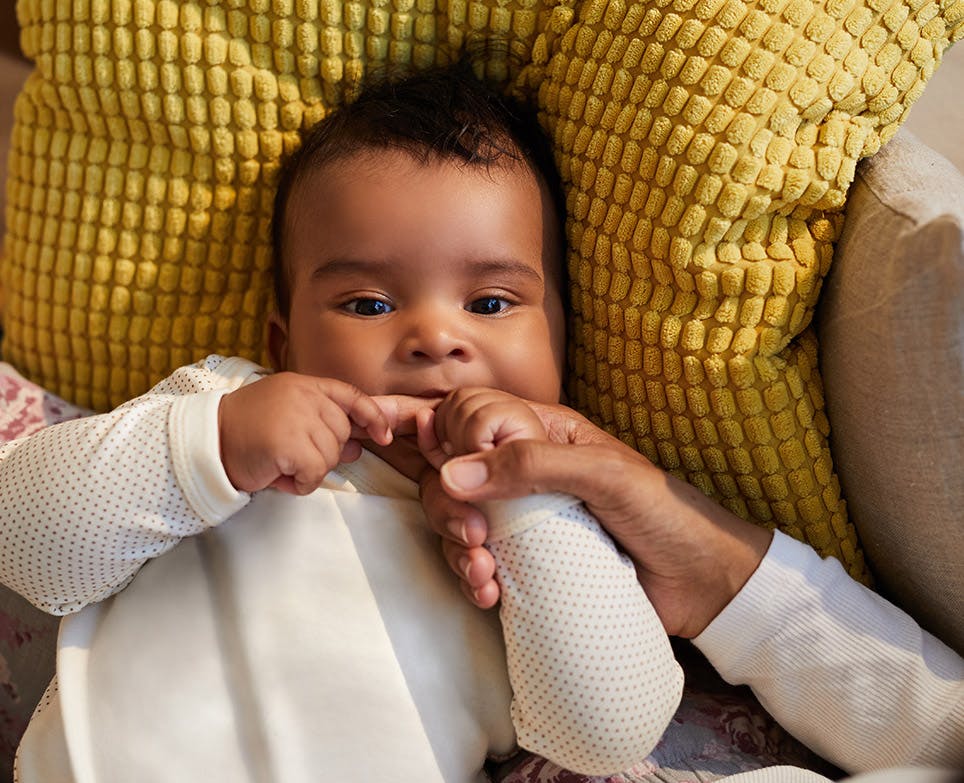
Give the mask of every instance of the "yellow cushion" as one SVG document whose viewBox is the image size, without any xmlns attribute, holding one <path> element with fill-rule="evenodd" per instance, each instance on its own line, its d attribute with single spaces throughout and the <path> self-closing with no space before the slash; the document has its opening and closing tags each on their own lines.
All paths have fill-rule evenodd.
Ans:
<svg viewBox="0 0 964 783">
<path fill-rule="evenodd" d="M 808 327 L 842 222 L 842 209 L 856 161 L 891 136 L 949 43 L 964 32 L 964 0 L 764 0 L 752 6 L 737 0 L 539 2 L 535 0 L 321 0 L 233 0 L 218 3 L 152 0 L 20 0 L 21 47 L 38 65 L 17 102 L 9 190 L 7 257 L 0 279 L 7 292 L 5 358 L 35 381 L 78 404 L 104 409 L 141 392 L 173 368 L 213 351 L 261 359 L 263 326 L 270 299 L 268 224 L 277 161 L 296 141 L 296 130 L 321 118 L 372 64 L 446 62 L 473 37 L 508 40 L 510 57 L 497 48 L 486 66 L 539 104 L 567 186 L 574 328 L 570 390 L 578 407 L 651 458 L 689 480 L 742 515 L 783 529 L 842 560 L 856 577 L 867 573 L 831 464 L 815 344 Z"/>
</svg>

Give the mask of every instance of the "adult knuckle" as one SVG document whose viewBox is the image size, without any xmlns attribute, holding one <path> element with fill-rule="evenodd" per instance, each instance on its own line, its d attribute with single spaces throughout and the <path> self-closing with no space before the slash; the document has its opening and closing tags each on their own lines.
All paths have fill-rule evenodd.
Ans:
<svg viewBox="0 0 964 783">
<path fill-rule="evenodd" d="M 539 452 L 534 442 L 527 440 L 510 441 L 506 446 L 509 457 L 509 469 L 521 477 L 528 479 L 537 475 L 540 463 Z"/>
</svg>

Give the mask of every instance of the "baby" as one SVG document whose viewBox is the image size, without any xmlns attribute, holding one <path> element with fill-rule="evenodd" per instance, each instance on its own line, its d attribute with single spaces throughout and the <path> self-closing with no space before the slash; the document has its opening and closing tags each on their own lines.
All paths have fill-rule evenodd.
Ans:
<svg viewBox="0 0 964 783">
<path fill-rule="evenodd" d="M 546 438 L 542 423 L 525 401 L 559 401 L 564 345 L 561 215 L 551 160 L 534 120 L 521 107 L 479 85 L 459 66 L 375 86 L 311 130 L 280 179 L 273 226 L 278 311 L 270 320 L 268 341 L 275 374 L 237 358 L 213 357 L 179 370 L 148 393 L 107 414 L 44 430 L 0 450 L 0 486 L 36 488 L 0 512 L 0 580 L 47 611 L 66 615 L 58 644 L 57 676 L 21 743 L 17 770 L 20 781 L 392 780 L 457 782 L 483 780 L 485 759 L 503 759 L 522 746 L 583 774 L 613 774 L 643 759 L 657 743 L 678 704 L 683 679 L 664 631 L 636 580 L 635 571 L 575 497 L 544 494 L 485 506 L 502 598 L 498 619 L 464 602 L 424 521 L 416 482 L 427 467 L 516 438 Z"/>
</svg>

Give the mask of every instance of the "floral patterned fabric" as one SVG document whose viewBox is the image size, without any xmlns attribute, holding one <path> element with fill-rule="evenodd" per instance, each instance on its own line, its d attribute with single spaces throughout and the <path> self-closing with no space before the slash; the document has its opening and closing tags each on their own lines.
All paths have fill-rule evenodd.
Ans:
<svg viewBox="0 0 964 783">
<path fill-rule="evenodd" d="M 605 778 L 591 778 L 570 773 L 541 758 L 526 753 L 492 771 L 493 777 L 505 783 L 702 783 L 747 770 L 779 763 L 807 767 L 832 775 L 836 772 L 784 732 L 762 709 L 748 690 L 724 684 L 689 643 L 677 641 L 674 648 L 688 676 L 683 700 L 667 732 L 646 761 L 623 774 Z M 53 673 L 57 618 L 41 613 L 13 592 L 0 586 L 0 783 L 11 780 L 14 751 L 31 715 Z M 32 433 L 46 426 L 85 415 L 90 412 L 71 405 L 21 377 L 10 365 L 0 362 L 0 444 Z"/>
<path fill-rule="evenodd" d="M 33 711 L 53 673 L 55 644 L 58 620 L 35 609 L 18 595 L 0 586 L 0 782 L 12 780 L 12 762 L 16 747 Z M 48 425 L 80 417 L 89 412 L 64 402 L 22 378 L 10 365 L 0 362 L 0 444 L 28 435 Z"/>
<path fill-rule="evenodd" d="M 12 762 L 15 749 L 33 711 L 53 673 L 57 619 L 35 609 L 19 596 L 0 586 L 0 780 L 7 781 L 12 778 Z M 64 402 L 24 379 L 8 364 L 0 363 L 0 444 L 28 435 L 48 425 L 85 415 L 86 411 Z"/>
<path fill-rule="evenodd" d="M 28 435 L 48 425 L 82 417 L 90 412 L 72 405 L 46 392 L 41 388 L 23 378 L 8 364 L 0 362 L 0 444 Z"/>
</svg>

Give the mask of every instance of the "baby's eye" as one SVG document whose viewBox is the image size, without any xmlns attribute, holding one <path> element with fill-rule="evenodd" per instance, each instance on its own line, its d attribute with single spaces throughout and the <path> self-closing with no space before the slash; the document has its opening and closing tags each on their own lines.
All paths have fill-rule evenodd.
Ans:
<svg viewBox="0 0 964 783">
<path fill-rule="evenodd" d="M 359 298 L 346 303 L 345 307 L 348 311 L 361 316 L 379 316 L 391 312 L 394 308 L 388 303 L 379 299 L 369 298 Z"/>
<path fill-rule="evenodd" d="M 470 312 L 487 315 L 500 313 L 511 305 L 507 300 L 497 297 L 484 297 L 473 301 L 469 304 L 467 308 Z"/>
</svg>

